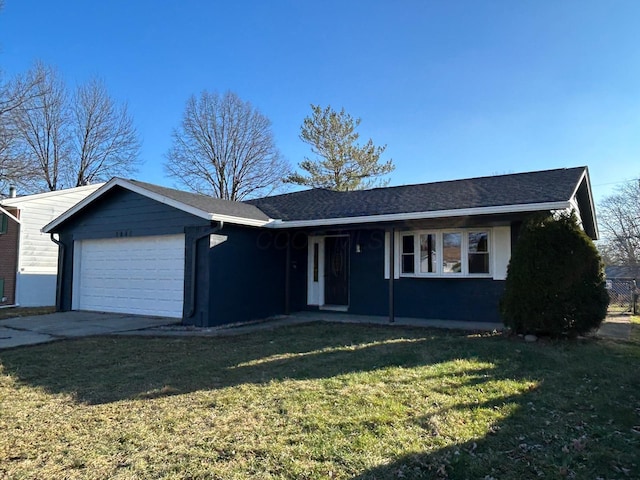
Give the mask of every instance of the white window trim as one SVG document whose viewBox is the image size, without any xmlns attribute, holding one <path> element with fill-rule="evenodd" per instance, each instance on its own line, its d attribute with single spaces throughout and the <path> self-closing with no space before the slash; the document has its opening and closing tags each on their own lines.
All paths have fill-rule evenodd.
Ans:
<svg viewBox="0 0 640 480">
<path fill-rule="evenodd" d="M 399 268 L 399 277 L 418 278 L 493 278 L 493 260 L 494 254 L 492 246 L 492 228 L 469 228 L 467 229 L 433 229 L 404 231 L 398 232 L 398 240 L 395 251 L 396 264 Z M 469 233 L 484 233 L 486 232 L 488 236 L 488 248 L 487 254 L 489 258 L 489 272 L 485 273 L 469 273 Z M 462 267 L 461 272 L 455 272 L 447 273 L 443 272 L 443 267 L 442 263 L 443 255 L 443 234 L 447 233 L 458 233 L 462 234 L 461 245 L 461 257 Z M 420 271 L 420 236 L 427 234 L 436 234 L 436 272 L 431 273 Z M 405 273 L 401 271 L 403 263 L 402 260 L 402 245 L 403 237 L 407 235 L 413 235 L 414 241 L 414 273 Z"/>
</svg>

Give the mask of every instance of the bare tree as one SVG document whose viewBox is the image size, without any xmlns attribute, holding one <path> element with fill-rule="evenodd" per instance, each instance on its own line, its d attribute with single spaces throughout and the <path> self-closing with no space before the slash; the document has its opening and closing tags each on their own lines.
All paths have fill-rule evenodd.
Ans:
<svg viewBox="0 0 640 480">
<path fill-rule="evenodd" d="M 31 169 L 34 183 L 40 184 L 41 189 L 53 191 L 63 187 L 62 177 L 69 165 L 69 156 L 70 152 L 69 143 L 68 101 L 65 84 L 54 69 L 38 62 L 32 71 L 31 75 L 41 80 L 34 85 L 34 96 L 21 104 L 14 112 L 15 124 L 15 131 L 18 138 L 18 155 Z"/>
<path fill-rule="evenodd" d="M 140 146 L 138 135 L 131 116 L 128 113 L 126 104 L 116 104 L 109 95 L 103 83 L 95 79 L 79 87 L 73 97 L 70 110 L 71 120 L 71 134 L 74 156 L 67 178 L 77 186 L 81 186 L 109 179 L 111 176 L 128 175 L 136 171 Z"/>
<path fill-rule="evenodd" d="M 18 141 L 19 137 L 16 127 L 16 114 L 19 109 L 26 109 L 25 105 L 37 98 L 39 94 L 37 86 L 43 81 L 38 72 L 32 71 L 25 75 L 19 75 L 8 81 L 4 81 L 0 76 L 0 191 L 4 191 L 9 183 L 25 185 L 30 181 L 34 174 L 32 166 L 21 157 L 18 151 Z"/>
<path fill-rule="evenodd" d="M 605 254 L 606 259 L 614 264 L 625 265 L 640 265 L 640 180 L 634 180 L 619 187 L 613 195 L 604 198 L 599 207 L 599 226 L 603 237 L 600 248 Z"/>
<path fill-rule="evenodd" d="M 284 178 L 289 174 L 289 168 L 276 147 L 269 119 L 247 102 L 242 101 L 234 92 L 228 92 L 223 95 L 203 91 L 199 97 L 191 96 L 187 102 L 180 127 L 174 129 L 172 146 L 167 153 L 165 167 L 169 175 L 173 176 L 185 187 L 195 192 L 231 200 L 237 200 L 269 194 L 282 187 Z"/>
<path fill-rule="evenodd" d="M 129 175 L 136 170 L 140 145 L 137 132 L 125 104 L 116 103 L 108 93 L 103 83 L 95 79 L 79 86 L 73 96 L 69 96 L 65 85 L 55 69 L 38 63 L 24 77 L 17 77 L 11 84 L 0 91 L 0 181 L 22 184 L 29 191 L 56 190 L 65 187 L 81 186 L 105 180 L 118 175 Z"/>
</svg>

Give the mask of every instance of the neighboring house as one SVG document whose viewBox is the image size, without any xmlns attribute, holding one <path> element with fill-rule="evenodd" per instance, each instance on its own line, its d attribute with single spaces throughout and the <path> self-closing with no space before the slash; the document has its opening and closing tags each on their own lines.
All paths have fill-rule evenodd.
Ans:
<svg viewBox="0 0 640 480">
<path fill-rule="evenodd" d="M 587 167 L 582 167 L 346 192 L 314 189 L 243 202 L 227 201 L 116 177 L 43 229 L 56 234 L 61 246 L 58 310 L 94 310 L 181 318 L 185 324 L 209 326 L 255 319 L 297 311 L 322 309 L 356 314 L 456 320 L 499 321 L 498 305 L 504 286 L 511 251 L 523 219 L 535 212 L 575 210 L 587 234 L 595 240 L 598 234 Z"/>
<path fill-rule="evenodd" d="M 635 280 L 640 281 L 640 266 L 635 266 L 629 265 L 625 266 L 615 265 L 610 265 L 605 267 L 605 275 L 608 280 Z"/>
<path fill-rule="evenodd" d="M 100 184 L 32 195 L 16 197 L 14 188 L 8 198 L 0 199 L 0 306 L 14 305 L 27 306 L 55 306 L 55 298 L 58 257 L 58 246 L 52 242 L 50 235 L 42 232 L 42 227 L 66 211 L 78 202 L 95 191 L 104 184 Z"/>
</svg>

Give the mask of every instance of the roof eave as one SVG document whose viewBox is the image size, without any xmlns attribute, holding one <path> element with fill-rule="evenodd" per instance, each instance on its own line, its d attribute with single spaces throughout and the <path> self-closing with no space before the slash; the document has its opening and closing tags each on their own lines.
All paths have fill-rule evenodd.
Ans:
<svg viewBox="0 0 640 480">
<path fill-rule="evenodd" d="M 275 220 L 266 225 L 271 228 L 287 228 L 318 227 L 340 225 L 374 223 L 414 220 L 447 218 L 448 217 L 473 216 L 498 214 L 521 213 L 541 211 L 564 210 L 570 208 L 570 201 L 551 202 L 495 206 L 420 212 L 408 212 L 404 213 L 335 218 L 287 221 Z"/>
<path fill-rule="evenodd" d="M 574 190 L 571 199 L 575 198 L 579 206 L 579 204 L 577 195 L 583 183 L 585 184 L 587 193 L 588 201 L 589 205 L 584 206 L 588 209 L 588 213 L 593 226 L 593 233 L 590 235 L 593 240 L 599 240 L 599 231 L 596 217 L 595 208 L 588 169 L 586 166 Z M 583 215 L 582 210 L 579 214 Z"/>
<path fill-rule="evenodd" d="M 97 199 L 118 186 L 156 201 L 167 205 L 208 221 L 222 221 L 230 223 L 248 226 L 264 226 L 272 220 L 260 220 L 219 214 L 208 212 L 152 191 L 146 189 L 134 183 L 121 178 L 115 177 L 67 211 L 42 228 L 43 233 L 49 233 L 63 223 L 82 210 Z"/>
<path fill-rule="evenodd" d="M 2 199 L 2 204 L 9 206 L 18 206 L 23 203 L 50 197 L 54 197 L 61 195 L 88 190 L 96 190 L 106 183 L 99 183 L 78 187 L 68 188 L 60 190 L 46 192 L 9 198 Z"/>
</svg>

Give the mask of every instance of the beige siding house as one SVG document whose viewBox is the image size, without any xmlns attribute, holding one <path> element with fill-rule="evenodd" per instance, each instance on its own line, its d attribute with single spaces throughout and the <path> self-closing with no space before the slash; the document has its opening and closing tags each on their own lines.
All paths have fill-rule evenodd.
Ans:
<svg viewBox="0 0 640 480">
<path fill-rule="evenodd" d="M 14 252 L 0 252 L 0 264 L 16 265 L 15 280 L 4 284 L 15 284 L 15 292 L 5 292 L 5 298 L 14 300 L 14 305 L 27 306 L 49 306 L 55 305 L 56 278 L 58 263 L 58 246 L 52 242 L 50 235 L 42 232 L 42 227 L 65 212 L 99 188 L 102 184 L 93 185 L 37 194 L 4 199 L 0 200 L 0 216 L 3 210 L 13 213 L 12 217 L 8 216 L 7 221 L 17 224 L 19 231 L 18 235 L 17 260 Z"/>
</svg>

